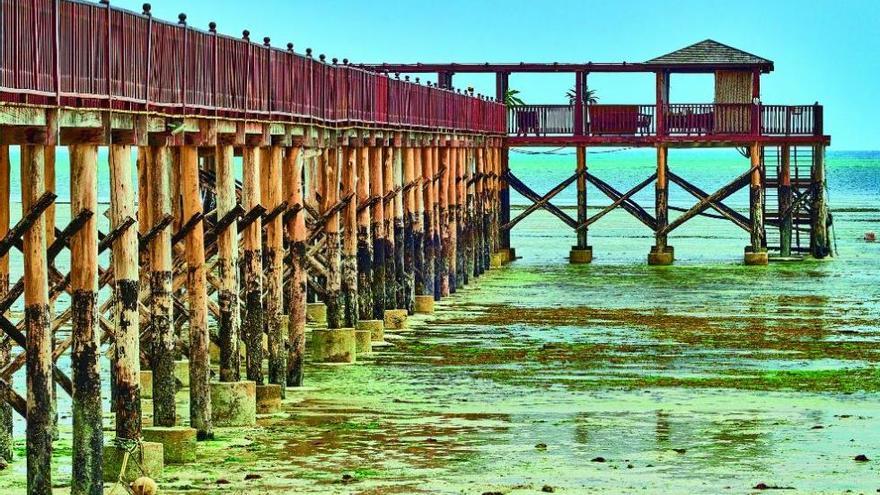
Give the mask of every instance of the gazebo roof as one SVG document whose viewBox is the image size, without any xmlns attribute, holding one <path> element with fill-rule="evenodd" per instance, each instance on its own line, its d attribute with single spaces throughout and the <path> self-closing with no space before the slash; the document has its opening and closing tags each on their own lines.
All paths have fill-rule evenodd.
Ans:
<svg viewBox="0 0 880 495">
<path fill-rule="evenodd" d="M 773 62 L 769 60 L 729 46 L 710 39 L 705 40 L 652 59 L 645 62 L 646 65 L 703 68 L 709 69 L 738 67 L 747 68 L 758 68 L 764 72 L 773 71 Z"/>
</svg>

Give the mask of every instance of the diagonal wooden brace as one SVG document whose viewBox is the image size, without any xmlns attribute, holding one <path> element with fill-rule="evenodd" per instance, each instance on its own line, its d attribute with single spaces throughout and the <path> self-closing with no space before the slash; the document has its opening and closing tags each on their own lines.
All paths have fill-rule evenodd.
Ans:
<svg viewBox="0 0 880 495">
<path fill-rule="evenodd" d="M 751 232 L 750 220 L 746 217 L 738 212 L 720 202 L 709 202 L 709 206 L 722 215 L 722 218 L 726 218 L 747 232 Z M 676 184 L 700 201 L 706 199 L 710 195 L 698 187 L 690 183 L 681 177 L 667 170 L 667 175 L 669 180 Z"/>
<path fill-rule="evenodd" d="M 630 198 L 626 198 L 621 201 L 620 206 L 652 230 L 656 230 L 656 219 L 643 208 Z M 585 178 L 605 195 L 614 201 L 619 199 L 624 195 L 607 183 L 588 172 Z"/>
<path fill-rule="evenodd" d="M 632 196 L 654 181 L 656 178 L 656 173 L 632 188 L 628 191 L 616 199 L 609 205 L 604 208 L 599 212 L 588 219 L 576 228 L 576 230 L 581 230 L 587 228 L 605 215 L 625 202 Z"/>
<path fill-rule="evenodd" d="M 711 203 L 719 202 L 750 183 L 751 174 L 760 167 L 760 163 L 751 168 L 744 174 L 738 177 L 712 194 L 701 200 L 689 210 L 677 218 L 663 229 L 657 233 L 663 235 L 667 234 L 687 221 L 710 207 Z"/>
<path fill-rule="evenodd" d="M 506 179 L 509 185 L 516 191 L 528 199 L 532 200 L 534 202 L 540 201 L 541 197 L 516 177 L 512 173 L 508 172 Z M 577 222 L 570 216 L 551 203 L 547 203 L 544 208 L 561 220 L 567 225 L 572 228 L 577 227 Z"/>
<path fill-rule="evenodd" d="M 532 213 L 540 208 L 546 208 L 553 205 L 549 203 L 550 200 L 574 182 L 582 174 L 579 172 L 574 174 L 552 189 L 546 194 L 536 201 L 516 217 L 500 228 L 504 230 L 509 230 Z"/>
</svg>

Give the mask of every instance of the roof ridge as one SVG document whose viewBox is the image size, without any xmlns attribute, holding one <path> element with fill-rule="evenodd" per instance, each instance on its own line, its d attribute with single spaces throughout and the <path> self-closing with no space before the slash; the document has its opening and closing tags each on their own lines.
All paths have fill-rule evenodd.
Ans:
<svg viewBox="0 0 880 495">
<path fill-rule="evenodd" d="M 774 64 L 770 60 L 710 38 L 703 40 L 648 60 L 645 64 L 678 64 L 709 65 L 727 64 L 760 65 Z"/>
</svg>

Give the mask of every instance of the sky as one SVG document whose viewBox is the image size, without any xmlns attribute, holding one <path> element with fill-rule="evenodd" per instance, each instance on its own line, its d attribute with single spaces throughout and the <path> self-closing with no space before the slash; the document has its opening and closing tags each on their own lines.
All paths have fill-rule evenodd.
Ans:
<svg viewBox="0 0 880 495">
<path fill-rule="evenodd" d="M 762 77 L 762 100 L 768 104 L 811 104 L 817 101 L 825 106 L 825 131 L 832 135 L 833 150 L 880 150 L 880 0 L 825 1 L 820 0 L 704 1 L 470 0 L 362 0 L 152 0 L 153 16 L 174 21 L 184 11 L 191 26 L 207 29 L 208 22 L 216 21 L 220 32 L 235 35 L 248 28 L 254 41 L 269 36 L 273 45 L 282 47 L 293 41 L 297 53 L 311 47 L 315 53 L 358 62 L 640 62 L 708 38 L 775 61 L 775 71 Z M 594 74 L 588 78 L 589 87 L 597 92 L 601 103 L 654 103 L 653 74 Z M 512 75 L 510 87 L 520 90 L 526 103 L 564 103 L 567 90 L 574 86 L 573 75 Z M 677 75 L 671 81 L 671 101 L 681 103 L 712 102 L 712 76 Z M 474 87 L 478 93 L 494 95 L 494 76 L 461 74 L 454 78 L 455 87 Z M 143 1 L 113 0 L 111 4 L 140 12 Z M 422 75 L 422 80 L 436 80 L 434 75 Z"/>
</svg>

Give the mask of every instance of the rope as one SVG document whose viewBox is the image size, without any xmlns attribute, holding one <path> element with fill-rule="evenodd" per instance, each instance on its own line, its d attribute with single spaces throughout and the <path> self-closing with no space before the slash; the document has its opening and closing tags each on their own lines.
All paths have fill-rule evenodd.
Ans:
<svg viewBox="0 0 880 495">
<path fill-rule="evenodd" d="M 124 476 L 126 472 L 128 463 L 132 455 L 138 451 L 142 452 L 142 443 L 140 439 L 135 440 L 116 437 L 113 444 L 118 448 L 124 450 L 123 458 L 117 480 L 108 495 L 113 495 L 121 485 L 126 493 L 132 494 L 129 484 L 124 482 Z M 147 475 L 139 459 L 135 455 L 135 460 L 136 466 L 142 475 Z"/>
</svg>

